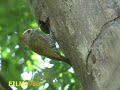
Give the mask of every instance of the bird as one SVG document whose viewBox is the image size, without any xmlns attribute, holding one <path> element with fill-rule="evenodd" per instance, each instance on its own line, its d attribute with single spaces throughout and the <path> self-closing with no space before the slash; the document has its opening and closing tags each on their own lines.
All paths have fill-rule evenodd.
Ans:
<svg viewBox="0 0 120 90">
<path fill-rule="evenodd" d="M 27 29 L 27 30 L 23 32 L 22 37 L 22 41 L 23 45 L 28 45 L 31 50 L 40 55 L 44 56 L 53 60 L 56 60 L 64 62 L 69 64 L 70 65 L 71 65 L 70 61 L 64 56 L 63 56 L 59 53 L 58 53 L 56 49 L 54 37 L 53 39 L 52 35 L 48 34 L 42 34 L 37 32 L 38 30 L 38 28 L 34 28 L 36 29 Z"/>
</svg>

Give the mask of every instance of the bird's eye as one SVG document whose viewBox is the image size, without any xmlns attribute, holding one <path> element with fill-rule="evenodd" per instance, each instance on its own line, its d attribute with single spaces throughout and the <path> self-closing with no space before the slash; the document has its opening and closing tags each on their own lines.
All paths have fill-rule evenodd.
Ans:
<svg viewBox="0 0 120 90">
<path fill-rule="evenodd" d="M 29 33 L 30 33 L 30 30 L 26 31 Z"/>
</svg>

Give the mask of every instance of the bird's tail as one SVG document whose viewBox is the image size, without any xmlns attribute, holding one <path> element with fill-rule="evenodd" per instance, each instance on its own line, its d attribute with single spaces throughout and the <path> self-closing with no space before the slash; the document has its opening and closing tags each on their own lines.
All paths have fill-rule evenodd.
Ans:
<svg viewBox="0 0 120 90">
<path fill-rule="evenodd" d="M 71 63 L 69 59 L 61 55 L 60 54 L 60 59 L 59 60 L 68 64 L 71 66 Z"/>
</svg>

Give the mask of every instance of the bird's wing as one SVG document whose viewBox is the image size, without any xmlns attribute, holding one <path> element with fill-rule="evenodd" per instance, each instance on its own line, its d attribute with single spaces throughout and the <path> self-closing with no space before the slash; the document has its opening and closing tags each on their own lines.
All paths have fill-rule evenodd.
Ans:
<svg viewBox="0 0 120 90">
<path fill-rule="evenodd" d="M 48 45 L 50 48 L 54 48 L 55 46 L 55 40 L 49 35 L 43 35 L 39 34 L 38 38 L 39 37 L 40 40 L 41 38 L 41 41 Z"/>
</svg>

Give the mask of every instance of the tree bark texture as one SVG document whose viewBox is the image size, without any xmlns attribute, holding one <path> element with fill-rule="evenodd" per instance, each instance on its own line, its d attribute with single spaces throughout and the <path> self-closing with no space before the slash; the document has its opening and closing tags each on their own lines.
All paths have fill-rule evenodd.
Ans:
<svg viewBox="0 0 120 90">
<path fill-rule="evenodd" d="M 51 24 L 52 31 L 54 31 L 56 37 L 65 54 L 65 55 L 71 62 L 76 74 L 83 86 L 85 90 L 120 90 L 120 47 L 119 49 L 120 43 L 120 1 L 118 0 L 27 0 L 29 3 L 30 7 L 31 7 L 36 20 L 40 20 L 45 21 L 46 17 L 49 17 L 51 21 L 50 26 Z"/>
</svg>

